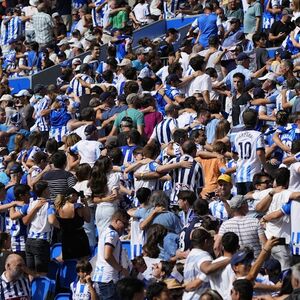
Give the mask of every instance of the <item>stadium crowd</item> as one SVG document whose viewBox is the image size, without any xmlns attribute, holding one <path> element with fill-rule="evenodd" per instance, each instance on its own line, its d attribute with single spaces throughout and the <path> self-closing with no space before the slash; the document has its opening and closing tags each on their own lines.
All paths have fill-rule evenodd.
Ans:
<svg viewBox="0 0 300 300">
<path fill-rule="evenodd" d="M 77 278 L 67 290 L 72 300 L 172 300 L 243 300 L 300 299 L 300 76 L 300 1 L 188 0 L 137 0 L 135 4 L 120 0 L 86 0 L 28 1 L 0 0 L 0 38 L 1 54 L 0 112 L 0 299 L 31 299 L 31 281 L 40 276 L 50 276 L 52 264 L 50 253 L 54 244 L 61 243 L 61 253 L 53 259 L 59 264 L 76 259 Z M 132 32 L 157 20 L 195 15 L 195 20 L 184 38 L 176 28 L 168 29 L 164 38 L 140 39 L 138 48 L 132 49 Z M 8 86 L 11 78 L 33 75 L 54 65 L 61 67 L 55 84 L 46 86 L 39 84 L 16 92 Z M 103 44 L 107 44 L 105 60 L 100 59 Z M 130 252 L 124 249 L 125 241 L 130 241 Z"/>
</svg>

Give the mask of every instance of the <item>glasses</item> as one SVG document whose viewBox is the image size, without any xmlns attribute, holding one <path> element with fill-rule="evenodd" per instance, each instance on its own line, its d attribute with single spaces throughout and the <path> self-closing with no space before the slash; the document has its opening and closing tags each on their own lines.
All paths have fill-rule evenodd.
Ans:
<svg viewBox="0 0 300 300">
<path fill-rule="evenodd" d="M 270 180 L 267 180 L 259 182 L 259 184 L 269 184 L 272 182 Z"/>
</svg>

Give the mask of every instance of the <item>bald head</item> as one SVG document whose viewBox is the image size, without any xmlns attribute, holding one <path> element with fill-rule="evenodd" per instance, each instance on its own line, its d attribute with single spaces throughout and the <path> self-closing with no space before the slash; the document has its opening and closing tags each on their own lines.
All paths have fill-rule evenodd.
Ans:
<svg viewBox="0 0 300 300">
<path fill-rule="evenodd" d="M 6 278 L 10 281 L 12 281 L 16 279 L 23 274 L 23 269 L 25 265 L 23 258 L 19 255 L 15 254 L 11 254 L 7 257 L 5 265 L 5 274 Z"/>
</svg>

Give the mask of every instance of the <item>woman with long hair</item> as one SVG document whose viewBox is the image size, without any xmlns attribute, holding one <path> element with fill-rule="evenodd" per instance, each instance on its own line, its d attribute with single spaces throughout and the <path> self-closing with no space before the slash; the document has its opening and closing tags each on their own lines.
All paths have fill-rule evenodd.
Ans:
<svg viewBox="0 0 300 300">
<path fill-rule="evenodd" d="M 75 133 L 72 133 L 64 137 L 64 148 L 66 152 L 67 158 L 67 165 L 66 170 L 71 172 L 75 172 L 75 170 L 80 161 L 80 159 L 79 155 L 71 153 L 68 151 L 66 150 L 68 149 L 72 146 L 76 144 L 77 142 L 81 140 L 80 136 L 79 135 Z"/>
<path fill-rule="evenodd" d="M 57 213 L 57 218 L 59 222 L 62 236 L 62 259 L 76 259 L 88 257 L 90 254 L 90 250 L 88 238 L 83 228 L 84 222 L 90 222 L 90 211 L 86 199 L 80 195 L 80 199 L 82 203 L 76 203 L 79 197 L 79 193 L 73 188 L 69 188 L 64 195 L 60 194 L 56 197 L 54 205 Z"/>
<path fill-rule="evenodd" d="M 120 178 L 120 174 L 112 172 L 113 165 L 111 159 L 107 156 L 102 156 L 96 161 L 94 166 L 92 169 L 90 178 L 89 182 L 89 186 L 92 192 L 93 201 L 97 204 L 95 216 L 95 220 L 99 235 L 105 230 L 109 224 L 112 216 L 118 207 L 119 201 Z"/>
</svg>

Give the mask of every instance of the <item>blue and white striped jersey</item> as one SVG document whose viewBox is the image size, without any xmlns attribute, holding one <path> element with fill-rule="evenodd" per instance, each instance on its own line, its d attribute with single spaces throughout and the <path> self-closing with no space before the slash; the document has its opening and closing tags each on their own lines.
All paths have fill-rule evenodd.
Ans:
<svg viewBox="0 0 300 300">
<path fill-rule="evenodd" d="M 222 221 L 227 220 L 228 218 L 228 214 L 225 208 L 224 204 L 220 199 L 216 199 L 209 203 L 209 208 L 211 212 L 212 216 L 213 216 L 218 219 Z"/>
<path fill-rule="evenodd" d="M 239 158 L 237 163 L 236 180 L 237 183 L 247 182 L 251 182 L 253 178 L 254 174 L 259 173 L 262 167 L 260 159 L 257 155 L 257 151 L 265 148 L 264 139 L 262 133 L 258 131 L 254 130 L 244 130 L 236 134 L 232 151 L 238 154 Z"/>
<path fill-rule="evenodd" d="M 86 90 L 80 83 L 78 79 L 74 78 L 73 78 L 70 83 L 69 86 L 69 92 L 73 92 L 75 96 L 80 97 L 86 94 Z M 84 74 L 82 74 L 81 79 L 86 82 L 91 84 L 95 83 L 94 82 L 93 78 L 88 75 Z"/>
<path fill-rule="evenodd" d="M 48 221 L 48 216 L 51 215 L 55 215 L 55 211 L 54 207 L 50 204 L 50 200 L 46 204 L 41 207 L 33 218 L 31 222 L 28 234 L 28 238 L 36 239 L 40 239 L 50 241 L 51 236 L 52 232 L 52 228 L 49 222 Z M 29 203 L 29 204 L 22 206 L 21 211 L 23 215 L 27 215 L 37 204 L 39 200 L 34 200 Z"/>
<path fill-rule="evenodd" d="M 136 145 L 132 146 L 126 146 L 128 145 L 119 147 L 121 149 L 123 156 L 123 165 L 125 165 L 125 164 L 134 162 L 133 152 L 136 148 L 137 147 Z"/>
<path fill-rule="evenodd" d="M 180 168 L 172 170 L 170 174 L 172 178 L 173 189 L 171 193 L 170 200 L 173 205 L 177 205 L 178 199 L 177 194 L 178 196 L 179 191 L 185 190 L 189 190 L 194 191 L 197 195 L 199 190 L 204 186 L 204 178 L 201 165 L 195 161 L 193 157 L 187 154 L 182 155 L 182 156 L 174 158 L 170 160 L 169 164 L 177 163 L 183 161 L 189 161 L 193 162 L 192 167 L 190 168 Z"/>
<path fill-rule="evenodd" d="M 36 121 L 35 124 L 39 131 L 49 131 L 49 117 L 47 116 L 41 116 L 41 112 L 46 109 L 49 109 L 51 103 L 51 99 L 46 95 L 45 97 L 41 99 L 34 105 L 35 117 Z"/>
<path fill-rule="evenodd" d="M 79 279 L 78 281 L 75 281 L 70 284 L 70 288 L 72 295 L 72 300 L 89 300 L 91 299 L 91 295 L 89 291 L 88 284 L 84 283 L 81 283 Z"/>
<path fill-rule="evenodd" d="M 25 27 L 19 16 L 14 16 L 9 22 L 7 25 L 8 27 L 8 40 L 15 40 L 19 39 L 24 36 L 25 31 Z"/>
<path fill-rule="evenodd" d="M 177 120 L 171 117 L 165 117 L 161 122 L 156 125 L 150 138 L 151 139 L 155 139 L 160 145 L 163 144 L 168 144 L 172 139 L 172 134 L 174 130 L 178 128 L 178 124 Z"/>
<path fill-rule="evenodd" d="M 97 0 L 93 3 L 95 3 L 96 7 L 92 9 L 92 16 L 93 26 L 96 27 L 104 27 L 104 23 L 103 19 L 105 14 L 105 12 L 109 10 L 109 6 L 107 2 L 97 13 L 97 8 L 105 2 L 105 0 Z"/>
<path fill-rule="evenodd" d="M 286 126 L 278 126 L 276 133 L 278 133 L 280 137 L 280 139 L 282 143 L 290 148 L 291 148 L 292 144 L 293 141 L 296 140 L 300 139 L 300 128 L 295 124 L 289 124 Z M 286 153 L 284 153 L 285 155 L 286 157 Z"/>
<path fill-rule="evenodd" d="M 89 1 L 85 0 L 72 0 L 72 8 L 74 8 L 79 9 L 85 5 L 87 5 L 87 2 Z"/>
<path fill-rule="evenodd" d="M 2 22 L 10 17 L 7 16 L 3 16 L 3 18 L 1 24 L 1 43 L 2 47 L 4 45 L 8 45 L 9 36 L 8 25 L 9 24 L 4 24 L 4 22 Z"/>
<path fill-rule="evenodd" d="M 104 232 L 100 234 L 98 245 L 98 251 L 96 265 L 92 279 L 95 282 L 107 283 L 111 281 L 117 282 L 120 278 L 120 273 L 116 270 L 109 264 L 107 262 L 104 257 L 104 249 L 107 244 L 113 247 L 113 255 L 116 261 L 121 265 L 122 252 L 121 241 L 120 241 L 118 232 L 110 225 L 109 225 Z"/>
</svg>

